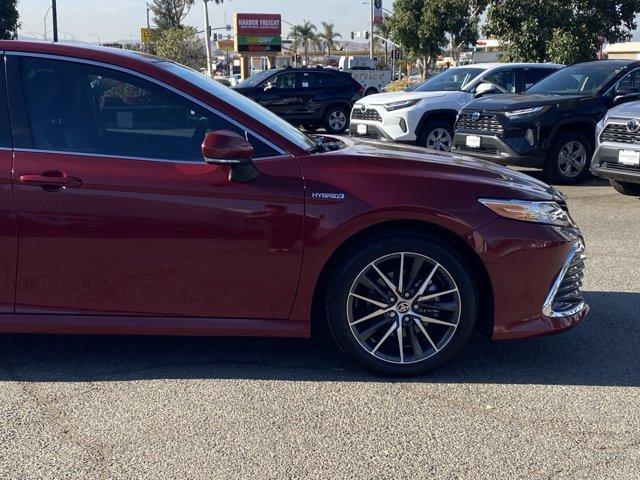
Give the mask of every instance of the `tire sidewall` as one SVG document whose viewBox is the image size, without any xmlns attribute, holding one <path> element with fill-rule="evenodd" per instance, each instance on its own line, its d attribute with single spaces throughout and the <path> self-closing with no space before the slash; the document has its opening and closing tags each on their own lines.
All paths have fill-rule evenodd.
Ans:
<svg viewBox="0 0 640 480">
<path fill-rule="evenodd" d="M 459 353 L 468 341 L 475 327 L 478 309 L 478 290 L 470 271 L 460 256 L 448 247 L 434 238 L 416 235 L 378 237 L 372 240 L 368 247 L 351 253 L 334 273 L 325 304 L 325 309 L 331 333 L 339 347 L 347 356 L 366 368 L 383 375 L 407 376 L 422 374 L 438 368 Z M 400 365 L 387 362 L 374 357 L 365 350 L 351 332 L 346 315 L 348 294 L 356 277 L 373 260 L 396 252 L 411 252 L 424 255 L 436 261 L 450 273 L 456 283 L 459 290 L 461 305 L 460 322 L 453 337 L 445 347 L 436 354 L 426 360 L 413 364 Z"/>
<path fill-rule="evenodd" d="M 324 126 L 327 132 L 333 134 L 338 134 L 344 132 L 348 127 L 350 122 L 349 119 L 349 113 L 345 107 L 339 106 L 331 106 L 326 109 L 324 120 Z M 329 120 L 332 113 L 337 111 L 342 112 L 345 116 L 346 120 L 344 128 L 337 130 L 333 129 L 330 125 L 330 121 Z"/>
<path fill-rule="evenodd" d="M 544 169 L 545 175 L 555 182 L 562 184 L 575 184 L 580 182 L 590 174 L 590 169 L 591 161 L 594 152 L 592 143 L 583 135 L 577 132 L 563 132 L 558 134 L 554 141 L 546 162 Z M 566 177 L 561 171 L 558 163 L 558 159 L 560 151 L 564 145 L 572 141 L 576 141 L 581 143 L 585 148 L 587 155 L 587 159 L 584 168 L 580 174 L 574 177 Z"/>
<path fill-rule="evenodd" d="M 427 148 L 427 140 L 431 132 L 436 129 L 442 128 L 448 131 L 453 143 L 453 136 L 454 134 L 452 130 L 451 125 L 444 121 L 433 121 L 427 123 L 422 129 L 418 138 L 418 145 Z"/>
<path fill-rule="evenodd" d="M 631 196 L 640 196 L 640 184 L 633 183 L 613 180 L 610 181 L 611 186 L 618 192 L 624 195 Z"/>
</svg>

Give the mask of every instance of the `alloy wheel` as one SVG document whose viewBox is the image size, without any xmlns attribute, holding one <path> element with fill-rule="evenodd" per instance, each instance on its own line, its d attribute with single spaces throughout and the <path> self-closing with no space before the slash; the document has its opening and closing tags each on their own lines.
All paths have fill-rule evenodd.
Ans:
<svg viewBox="0 0 640 480">
<path fill-rule="evenodd" d="M 427 138 L 426 147 L 432 149 L 440 151 L 445 151 L 447 152 L 451 150 L 452 139 L 451 135 L 449 131 L 443 128 L 436 128 L 430 132 Z"/>
<path fill-rule="evenodd" d="M 342 131 L 346 127 L 347 121 L 347 116 L 343 111 L 339 110 L 335 110 L 330 113 L 329 118 L 329 124 L 331 128 L 335 131 Z"/>
<path fill-rule="evenodd" d="M 437 354 L 450 343 L 460 322 L 461 306 L 460 292 L 452 276 L 442 265 L 426 256 L 410 252 L 398 252 L 381 257 L 370 263 L 358 274 L 351 287 L 347 304 L 347 318 L 351 332 L 363 349 L 376 358 L 393 364 L 407 364 L 421 362 Z"/>
<path fill-rule="evenodd" d="M 566 143 L 560 150 L 558 157 L 558 165 L 559 169 L 564 176 L 568 178 L 572 178 L 581 174 L 585 168 L 587 163 L 587 151 L 585 147 L 581 142 L 573 140 Z"/>
</svg>

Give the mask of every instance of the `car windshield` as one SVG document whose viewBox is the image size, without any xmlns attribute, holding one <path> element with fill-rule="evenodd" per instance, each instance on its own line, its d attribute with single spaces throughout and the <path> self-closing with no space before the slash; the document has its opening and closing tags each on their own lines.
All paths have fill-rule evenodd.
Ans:
<svg viewBox="0 0 640 480">
<path fill-rule="evenodd" d="M 451 68 L 429 79 L 416 87 L 413 91 L 427 92 L 440 91 L 460 91 L 473 79 L 485 70 L 479 68 L 457 67 L 455 68 Z"/>
<path fill-rule="evenodd" d="M 276 73 L 276 70 L 263 70 L 249 77 L 238 84 L 238 87 L 242 88 L 245 87 L 254 87 L 258 85 L 269 77 Z"/>
<path fill-rule="evenodd" d="M 603 63 L 603 64 L 585 63 L 566 67 L 550 75 L 528 89 L 526 93 L 542 93 L 564 95 L 594 95 L 623 69 L 624 65 L 620 64 Z"/>
<path fill-rule="evenodd" d="M 315 140 L 303 133 L 292 125 L 252 100 L 196 71 L 170 61 L 160 61 L 155 64 L 201 88 L 260 122 L 297 146 L 305 150 L 309 150 L 317 147 Z"/>
</svg>

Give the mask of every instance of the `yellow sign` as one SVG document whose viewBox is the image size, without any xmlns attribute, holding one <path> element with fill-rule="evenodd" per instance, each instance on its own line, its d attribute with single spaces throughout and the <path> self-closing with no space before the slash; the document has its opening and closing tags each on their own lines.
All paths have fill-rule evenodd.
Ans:
<svg viewBox="0 0 640 480">
<path fill-rule="evenodd" d="M 148 43 L 153 42 L 156 40 L 157 34 L 157 29 L 151 28 L 141 28 L 140 31 L 140 39 L 142 43 Z"/>
<path fill-rule="evenodd" d="M 216 45 L 218 50 L 227 51 L 233 51 L 235 50 L 234 45 L 234 40 L 217 40 Z"/>
</svg>

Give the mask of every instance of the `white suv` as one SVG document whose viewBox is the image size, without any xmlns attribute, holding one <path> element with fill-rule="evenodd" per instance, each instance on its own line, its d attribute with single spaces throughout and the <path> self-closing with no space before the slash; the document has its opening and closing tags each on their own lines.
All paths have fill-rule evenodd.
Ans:
<svg viewBox="0 0 640 480">
<path fill-rule="evenodd" d="M 387 93 L 366 96 L 355 103 L 351 113 L 350 135 L 356 136 L 411 143 L 438 150 L 449 151 L 451 147 L 456 116 L 462 107 L 476 98 L 486 95 L 504 93 L 520 93 L 550 74 L 563 67 L 557 64 L 489 63 L 450 68 L 418 85 L 410 91 Z"/>
</svg>

